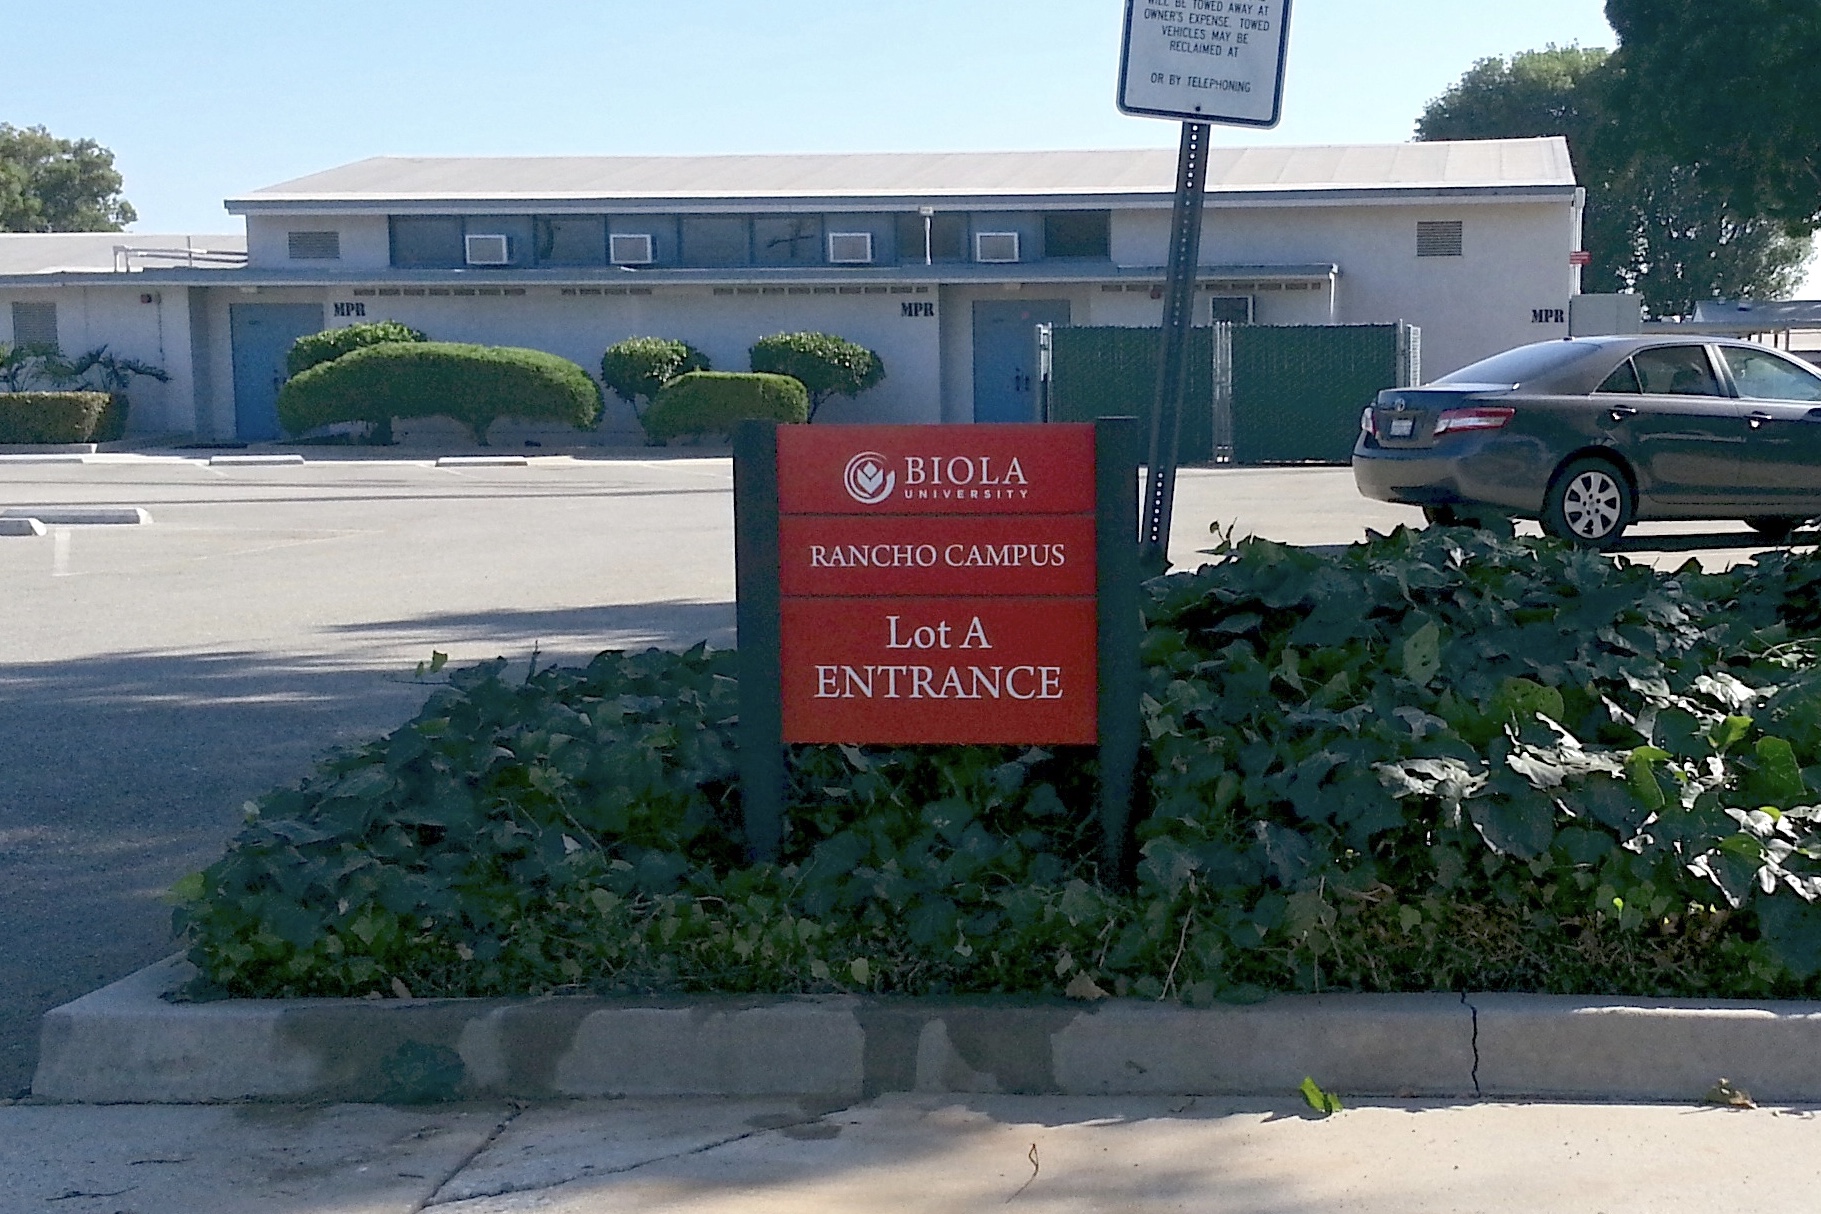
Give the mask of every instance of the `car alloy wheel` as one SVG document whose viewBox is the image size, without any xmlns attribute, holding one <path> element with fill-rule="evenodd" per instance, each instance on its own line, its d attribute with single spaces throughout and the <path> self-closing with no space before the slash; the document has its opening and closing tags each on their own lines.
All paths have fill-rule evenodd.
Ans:
<svg viewBox="0 0 1821 1214">
<path fill-rule="evenodd" d="M 1630 521 L 1632 510 L 1631 489 L 1616 468 L 1602 460 L 1579 460 L 1561 472 L 1551 488 L 1544 514 L 1545 529 L 1554 535 L 1589 546 L 1603 546 L 1618 538 Z"/>
</svg>

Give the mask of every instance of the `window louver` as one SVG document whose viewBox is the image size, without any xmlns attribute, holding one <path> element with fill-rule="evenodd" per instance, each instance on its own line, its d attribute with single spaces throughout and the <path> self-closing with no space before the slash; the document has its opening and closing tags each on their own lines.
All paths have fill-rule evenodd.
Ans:
<svg viewBox="0 0 1821 1214">
<path fill-rule="evenodd" d="M 1418 221 L 1417 226 L 1417 257 L 1459 257 L 1463 255 L 1463 222 L 1459 220 L 1444 221 Z"/>
<path fill-rule="evenodd" d="M 339 231 L 290 231 L 288 235 L 288 257 L 294 260 L 340 260 Z"/>
<path fill-rule="evenodd" d="M 13 344 L 20 347 L 29 346 L 45 346 L 54 347 L 58 345 L 57 304 L 48 302 L 14 302 L 11 306 L 13 333 Z"/>
</svg>

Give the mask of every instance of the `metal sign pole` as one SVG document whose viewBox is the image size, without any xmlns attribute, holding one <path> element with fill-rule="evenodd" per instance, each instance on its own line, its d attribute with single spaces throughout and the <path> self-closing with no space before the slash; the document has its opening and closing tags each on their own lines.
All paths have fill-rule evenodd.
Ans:
<svg viewBox="0 0 1821 1214">
<path fill-rule="evenodd" d="M 1179 454 L 1181 409 L 1187 381 L 1187 348 L 1192 326 L 1211 127 L 1206 123 L 1184 122 L 1182 130 L 1160 339 L 1160 351 L 1150 430 L 1141 539 L 1140 566 L 1148 577 L 1163 573 L 1169 568 L 1168 549 Z"/>
<path fill-rule="evenodd" d="M 1117 107 L 1126 114 L 1178 120 L 1183 122 L 1141 528 L 1140 566 L 1148 576 L 1166 572 L 1180 436 L 1180 428 L 1208 164 L 1210 124 L 1274 128 L 1280 119 L 1292 0 L 1249 0 L 1242 4 L 1197 0 L 1191 13 L 1185 0 L 1126 0 Z"/>
</svg>

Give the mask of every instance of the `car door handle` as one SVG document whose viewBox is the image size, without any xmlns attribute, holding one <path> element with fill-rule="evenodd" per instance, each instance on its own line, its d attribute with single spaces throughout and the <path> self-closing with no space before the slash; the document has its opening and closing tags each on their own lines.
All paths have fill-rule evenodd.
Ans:
<svg viewBox="0 0 1821 1214">
<path fill-rule="evenodd" d="M 1774 420 L 1771 414 L 1760 411 L 1753 411 L 1748 416 L 1748 424 L 1754 430 L 1760 428 L 1767 422 Z"/>
<path fill-rule="evenodd" d="M 1635 416 L 1639 411 L 1636 407 L 1626 406 L 1612 406 L 1608 411 L 1610 416 L 1615 423 L 1621 422 Z"/>
</svg>

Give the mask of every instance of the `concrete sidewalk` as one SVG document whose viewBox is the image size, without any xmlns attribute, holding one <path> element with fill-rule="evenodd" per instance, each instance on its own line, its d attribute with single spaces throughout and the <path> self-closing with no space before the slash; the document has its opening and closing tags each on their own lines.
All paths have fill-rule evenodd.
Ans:
<svg viewBox="0 0 1821 1214">
<path fill-rule="evenodd" d="M 899 1095 L 832 1109 L 766 1100 L 633 1100 L 525 1106 L 0 1106 L 0 1212 L 86 1214 L 121 1212 L 387 1214 L 433 1209 L 465 1214 L 650 1212 L 977 1211 L 1006 1205 L 1032 1211 L 1348 1211 L 1366 1214 L 1446 1212 L 1793 1211 L 1811 1209 L 1821 1170 L 1821 1120 L 1813 1110 L 1640 1105 L 1370 1103 L 1321 1120 L 1291 1101 Z"/>
</svg>

